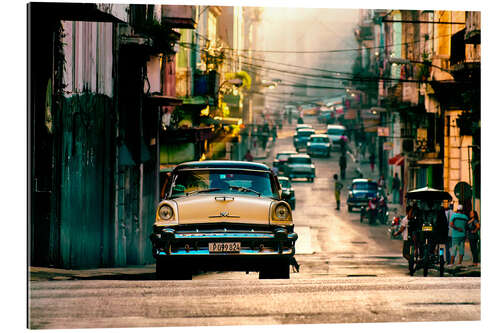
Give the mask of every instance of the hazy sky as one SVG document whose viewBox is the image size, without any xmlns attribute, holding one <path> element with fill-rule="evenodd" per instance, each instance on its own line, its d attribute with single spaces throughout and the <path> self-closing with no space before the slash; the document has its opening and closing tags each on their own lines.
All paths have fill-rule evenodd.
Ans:
<svg viewBox="0 0 500 333">
<path fill-rule="evenodd" d="M 299 68 L 284 66 L 279 64 L 295 65 L 308 68 L 318 68 L 346 72 L 350 72 L 356 53 L 352 52 L 326 53 L 328 52 L 304 53 L 302 51 L 321 51 L 358 48 L 354 35 L 354 29 L 358 23 L 359 9 L 307 8 L 287 8 L 265 7 L 262 18 L 260 30 L 259 49 L 267 51 L 290 51 L 290 53 L 281 53 L 266 52 L 260 55 L 270 62 L 265 66 L 279 68 L 287 68 L 291 71 L 306 71 Z M 273 78 L 278 78 L 288 81 L 295 81 L 301 77 L 283 73 L 269 72 Z M 306 84 L 311 85 L 323 85 L 332 82 L 313 80 L 309 79 Z M 313 90 L 309 89 L 306 95 L 329 94 L 324 90 Z"/>
</svg>

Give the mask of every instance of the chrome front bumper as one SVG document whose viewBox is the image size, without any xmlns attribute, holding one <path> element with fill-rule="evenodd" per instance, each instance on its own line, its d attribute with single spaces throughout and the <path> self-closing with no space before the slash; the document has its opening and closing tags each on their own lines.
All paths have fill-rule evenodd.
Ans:
<svg viewBox="0 0 500 333">
<path fill-rule="evenodd" d="M 287 256 L 293 256 L 295 252 L 295 243 L 299 236 L 294 232 L 289 232 L 283 228 L 277 227 L 272 231 L 250 231 L 246 232 L 236 231 L 177 231 L 171 228 L 164 228 L 151 234 L 150 238 L 153 244 L 153 256 L 156 258 L 162 257 L 185 256 Z M 207 244 L 213 242 L 237 242 L 241 243 L 241 248 L 239 252 L 210 252 Z"/>
</svg>

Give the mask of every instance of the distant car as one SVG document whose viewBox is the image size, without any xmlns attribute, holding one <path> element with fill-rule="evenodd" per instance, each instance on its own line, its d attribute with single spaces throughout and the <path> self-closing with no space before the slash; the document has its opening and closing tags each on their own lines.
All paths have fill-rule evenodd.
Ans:
<svg viewBox="0 0 500 333">
<path fill-rule="evenodd" d="M 307 143 L 307 152 L 310 156 L 314 156 L 319 155 L 329 157 L 330 155 L 331 149 L 331 145 L 329 137 L 325 134 L 314 134 L 316 135 L 311 135 L 308 142 Z"/>
<path fill-rule="evenodd" d="M 295 135 L 299 129 L 302 129 L 307 128 L 311 129 L 313 128 L 312 125 L 308 124 L 297 124 L 295 130 Z"/>
<path fill-rule="evenodd" d="M 303 129 L 298 129 L 295 135 L 294 134 L 293 142 L 295 149 L 298 151 L 303 148 L 305 148 L 310 136 L 315 134 L 316 133 L 314 129 L 308 128 L 301 128 Z"/>
<path fill-rule="evenodd" d="M 276 154 L 276 156 L 273 162 L 273 167 L 277 168 L 279 173 L 284 171 L 284 166 L 286 163 L 289 157 L 290 156 L 298 153 L 295 151 L 284 151 Z"/>
<path fill-rule="evenodd" d="M 331 110 L 320 110 L 318 116 L 318 122 L 326 124 L 330 124 L 334 122 L 335 122 L 335 111 Z"/>
<path fill-rule="evenodd" d="M 153 255 L 156 260 L 156 271 L 158 279 L 192 279 L 192 271 L 259 271 L 259 278 L 274 278 L 289 279 L 290 263 L 295 252 L 295 243 L 298 238 L 294 228 L 290 205 L 285 201 L 280 199 L 280 185 L 276 175 L 265 165 L 258 163 L 238 161 L 202 161 L 182 163 L 174 168 L 168 182 L 166 193 L 157 207 L 155 220 L 150 237 L 152 244 Z"/>
<path fill-rule="evenodd" d="M 278 179 L 280 183 L 282 191 L 282 194 L 281 199 L 284 200 L 289 203 L 290 206 L 293 211 L 295 208 L 295 193 L 291 182 L 289 178 L 287 177 L 279 176 Z"/>
<path fill-rule="evenodd" d="M 289 157 L 285 169 L 285 176 L 291 180 L 295 178 L 307 178 L 307 180 L 313 182 L 315 177 L 315 167 L 312 161 L 310 156 L 306 154 L 297 154 Z"/>
<path fill-rule="evenodd" d="M 343 140 L 347 140 L 346 134 L 346 130 L 345 126 L 341 125 L 329 125 L 328 124 L 326 133 L 330 139 L 333 148 L 340 148 L 341 142 Z"/>
<path fill-rule="evenodd" d="M 376 196 L 379 191 L 379 187 L 376 181 L 369 179 L 359 178 L 357 179 L 353 179 L 352 183 L 349 187 L 349 192 L 347 200 L 348 211 L 351 212 L 355 208 L 360 208 L 367 205 L 369 200 Z"/>
</svg>

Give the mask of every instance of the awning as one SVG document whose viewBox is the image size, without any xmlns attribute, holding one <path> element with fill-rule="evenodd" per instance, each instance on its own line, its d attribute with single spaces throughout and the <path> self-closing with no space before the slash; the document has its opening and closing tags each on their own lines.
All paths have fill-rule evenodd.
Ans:
<svg viewBox="0 0 500 333">
<path fill-rule="evenodd" d="M 438 165 L 443 164 L 443 161 L 440 159 L 422 159 L 424 160 L 420 160 L 416 161 L 416 164 L 423 165 Z"/>
<path fill-rule="evenodd" d="M 388 163 L 393 165 L 398 166 L 402 165 L 404 161 L 404 156 L 400 154 L 397 154 L 389 159 Z"/>
<path fill-rule="evenodd" d="M 160 95 L 152 95 L 154 96 L 149 96 L 148 99 L 154 104 L 160 106 L 172 106 L 181 105 L 182 103 L 182 99 L 176 98 L 176 97 Z"/>
</svg>

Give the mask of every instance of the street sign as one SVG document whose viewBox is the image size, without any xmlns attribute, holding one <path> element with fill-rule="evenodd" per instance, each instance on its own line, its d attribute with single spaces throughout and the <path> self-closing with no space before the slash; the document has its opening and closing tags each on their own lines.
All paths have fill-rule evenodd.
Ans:
<svg viewBox="0 0 500 333">
<path fill-rule="evenodd" d="M 472 198 L 472 189 L 470 185 L 468 183 L 464 182 L 460 182 L 456 184 L 454 188 L 454 192 L 456 196 L 459 200 L 468 200 Z"/>
<path fill-rule="evenodd" d="M 383 145 L 383 150 L 387 150 L 388 151 L 393 149 L 393 142 L 384 142 Z"/>
<path fill-rule="evenodd" d="M 378 136 L 381 137 L 388 137 L 389 135 L 389 127 L 378 127 L 377 130 Z"/>
</svg>

